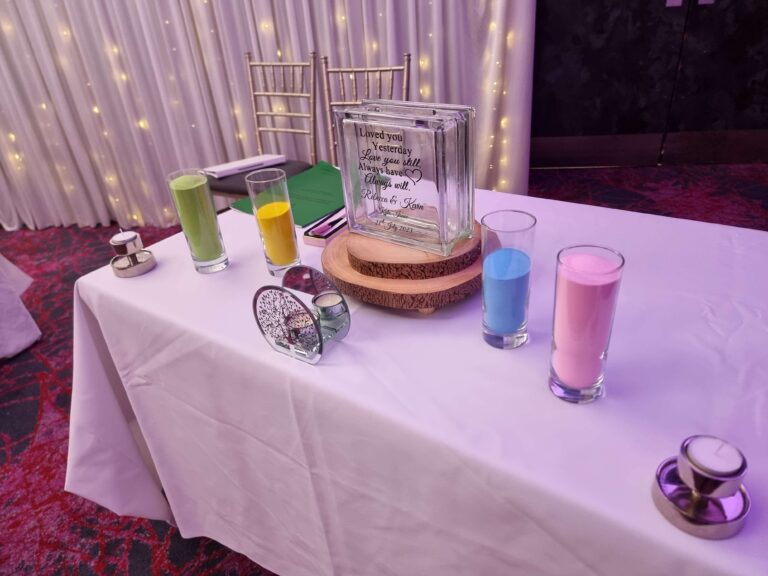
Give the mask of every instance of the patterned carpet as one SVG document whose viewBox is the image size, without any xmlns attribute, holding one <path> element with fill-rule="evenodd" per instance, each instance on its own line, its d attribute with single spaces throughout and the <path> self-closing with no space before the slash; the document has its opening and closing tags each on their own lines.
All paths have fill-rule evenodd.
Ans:
<svg viewBox="0 0 768 576">
<path fill-rule="evenodd" d="M 11 360 L 0 361 L 0 524 L 4 532 L 0 540 L 0 574 L 153 574 L 241 574 L 264 575 L 271 574 L 240 555 L 206 538 L 184 539 L 166 523 L 120 517 L 88 501 L 63 492 L 66 461 L 72 366 L 72 292 L 75 279 L 107 263 L 112 254 L 107 240 L 117 231 L 116 227 L 102 228 L 54 228 L 38 231 L 0 232 L 0 251 L 36 280 L 22 298 L 44 334 L 41 341 Z M 530 193 L 536 196 L 768 230 L 768 164 L 749 165 L 532 171 Z M 145 245 L 150 245 L 179 229 L 140 228 Z"/>
<path fill-rule="evenodd" d="M 534 196 L 661 215 L 763 230 L 768 230 L 768 164 L 679 166 L 624 168 L 536 170 L 531 172 L 529 194 Z"/>
</svg>

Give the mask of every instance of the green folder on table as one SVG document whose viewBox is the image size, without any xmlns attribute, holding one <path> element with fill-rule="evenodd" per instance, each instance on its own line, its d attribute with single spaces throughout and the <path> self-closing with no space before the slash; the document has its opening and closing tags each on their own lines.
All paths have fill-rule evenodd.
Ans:
<svg viewBox="0 0 768 576">
<path fill-rule="evenodd" d="M 338 210 L 344 206 L 344 201 L 340 170 L 325 162 L 321 161 L 311 168 L 288 178 L 287 182 L 295 225 L 304 227 L 318 220 L 324 216 Z M 254 212 L 249 198 L 245 198 L 232 203 L 231 208 L 250 214 Z"/>
</svg>

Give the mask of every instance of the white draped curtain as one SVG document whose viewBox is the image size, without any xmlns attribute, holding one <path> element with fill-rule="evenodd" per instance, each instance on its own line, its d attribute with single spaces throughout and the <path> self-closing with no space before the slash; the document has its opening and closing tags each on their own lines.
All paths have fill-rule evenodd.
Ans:
<svg viewBox="0 0 768 576">
<path fill-rule="evenodd" d="M 413 100 L 467 104 L 477 107 L 476 184 L 481 187 L 525 194 L 527 189 L 535 0 L 286 0 L 3 0 L 0 4 L 0 222 L 4 228 L 107 224 L 115 220 L 122 226 L 174 224 L 175 216 L 165 184 L 165 175 L 179 168 L 205 166 L 257 154 L 243 54 L 249 49 L 257 60 L 306 60 L 310 50 L 328 56 L 332 66 L 367 66 L 400 63 L 404 52 L 412 53 L 411 96 Z M 318 108 L 319 158 L 329 160 L 322 113 Z M 301 152 L 288 140 L 279 151 L 295 158 Z M 323 106 L 322 90 L 318 90 L 319 106 Z"/>
</svg>

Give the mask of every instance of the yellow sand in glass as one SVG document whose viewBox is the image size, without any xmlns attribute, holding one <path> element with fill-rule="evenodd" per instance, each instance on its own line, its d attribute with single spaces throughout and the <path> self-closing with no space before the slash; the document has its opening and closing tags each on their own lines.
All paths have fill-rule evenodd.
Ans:
<svg viewBox="0 0 768 576">
<path fill-rule="evenodd" d="M 289 202 L 277 201 L 268 203 L 258 208 L 256 217 L 267 257 L 272 264 L 279 265 L 286 265 L 295 262 L 298 258 L 294 227 L 291 215 L 291 207 Z"/>
</svg>

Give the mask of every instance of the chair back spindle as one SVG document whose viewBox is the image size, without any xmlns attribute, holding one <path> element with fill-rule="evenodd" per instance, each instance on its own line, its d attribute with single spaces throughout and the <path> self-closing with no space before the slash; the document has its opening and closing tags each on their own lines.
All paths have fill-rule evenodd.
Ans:
<svg viewBox="0 0 768 576">
<path fill-rule="evenodd" d="M 316 98 L 316 53 L 312 52 L 307 62 L 262 62 L 253 60 L 251 53 L 246 51 L 245 57 L 252 107 L 256 129 L 257 152 L 264 155 L 264 135 L 285 133 L 307 137 L 311 164 L 316 164 L 316 116 L 315 112 Z M 295 129 L 294 122 L 300 120 L 305 127 Z"/>
<path fill-rule="evenodd" d="M 359 104 L 364 99 L 393 98 L 396 78 L 400 78 L 402 88 L 401 93 L 401 100 L 408 100 L 409 94 L 410 65 L 411 55 L 407 52 L 403 57 L 403 63 L 399 65 L 375 67 L 345 67 L 333 68 L 329 67 L 327 55 L 321 58 L 326 106 L 325 113 L 329 145 L 333 164 L 338 165 L 336 136 L 333 127 L 333 108 Z M 364 93 L 360 99 L 360 87 L 359 82 L 364 85 Z M 371 82 L 373 78 L 375 85 L 375 90 L 371 92 Z M 351 98 L 347 100 L 347 85 L 351 93 Z"/>
</svg>

